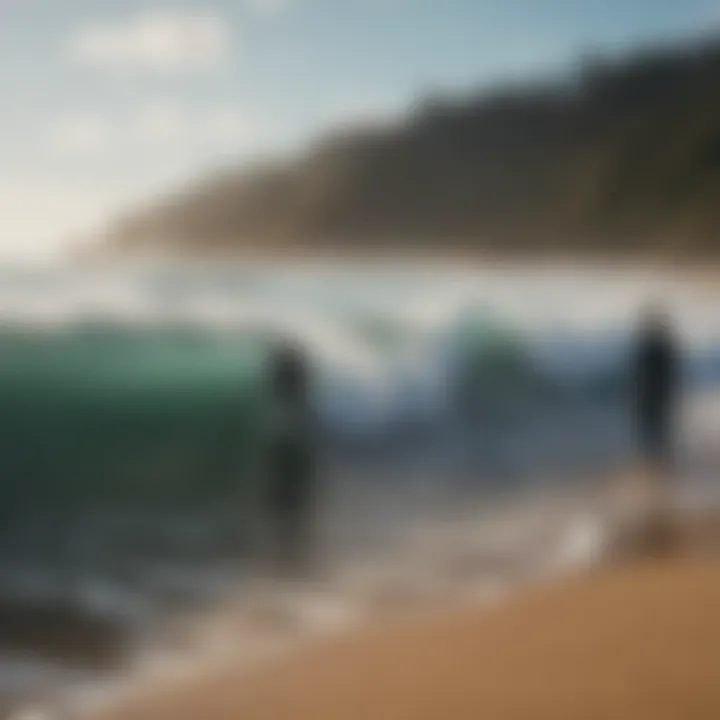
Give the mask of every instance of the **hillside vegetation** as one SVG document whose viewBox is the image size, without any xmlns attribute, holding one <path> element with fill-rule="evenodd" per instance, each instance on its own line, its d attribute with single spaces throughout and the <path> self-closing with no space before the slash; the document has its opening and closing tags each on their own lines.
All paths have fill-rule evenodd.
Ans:
<svg viewBox="0 0 720 720">
<path fill-rule="evenodd" d="M 227 172 L 171 195 L 149 209 L 123 218 L 113 229 L 113 246 L 124 253 L 143 250 L 198 254 L 288 246 L 316 250 L 388 247 L 464 248 L 494 251 L 595 250 L 707 254 L 720 246 L 720 39 L 682 46 L 651 48 L 623 58 L 591 60 L 570 76 L 524 86 L 501 87 L 469 96 L 426 101 L 395 125 L 337 133 L 320 139 L 299 158 Z"/>
</svg>

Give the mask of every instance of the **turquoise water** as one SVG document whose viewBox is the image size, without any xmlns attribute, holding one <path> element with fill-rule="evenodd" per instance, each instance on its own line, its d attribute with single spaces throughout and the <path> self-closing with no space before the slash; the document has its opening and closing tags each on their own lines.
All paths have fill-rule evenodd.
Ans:
<svg viewBox="0 0 720 720">
<path fill-rule="evenodd" d="M 260 442 L 263 408 L 262 342 L 257 339 L 209 332 L 85 327 L 80 329 L 4 331 L 0 333 L 0 508 L 4 526 L 26 522 L 28 515 L 78 516 L 107 507 L 182 509 L 239 495 L 249 480 L 252 463 Z"/>
</svg>

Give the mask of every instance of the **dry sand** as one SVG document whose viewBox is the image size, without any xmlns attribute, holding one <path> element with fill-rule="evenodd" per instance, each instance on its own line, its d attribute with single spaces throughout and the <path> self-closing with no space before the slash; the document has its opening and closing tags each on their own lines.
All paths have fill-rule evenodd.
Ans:
<svg viewBox="0 0 720 720">
<path fill-rule="evenodd" d="M 580 577 L 532 589 L 491 610 L 474 608 L 418 616 L 319 644 L 300 654 L 250 673 L 234 670 L 131 702 L 97 717 L 103 720 L 513 720 L 715 720 L 720 717 L 720 565 L 712 560 L 683 559 L 643 563 L 589 572 Z"/>
</svg>

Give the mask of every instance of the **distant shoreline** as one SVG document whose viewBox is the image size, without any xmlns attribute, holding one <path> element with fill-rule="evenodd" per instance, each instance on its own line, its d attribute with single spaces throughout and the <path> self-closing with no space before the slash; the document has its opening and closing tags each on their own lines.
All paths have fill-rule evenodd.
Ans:
<svg viewBox="0 0 720 720">
<path fill-rule="evenodd" d="M 424 246 L 413 247 L 400 244 L 382 249 L 374 247 L 365 249 L 331 248 L 315 249 L 296 246 L 259 249 L 245 249 L 231 252 L 157 253 L 100 250 L 83 256 L 72 256 L 67 260 L 74 265 L 92 267 L 153 264 L 208 265 L 228 264 L 233 265 L 252 264 L 288 266 L 292 264 L 301 265 L 377 265 L 426 266 L 430 264 L 466 270 L 478 270 L 500 268 L 556 269 L 560 267 L 585 269 L 591 267 L 599 272 L 608 271 L 626 273 L 636 271 L 666 272 L 670 270 L 680 274 L 716 274 L 720 266 L 720 258 L 712 255 L 663 256 L 656 254 L 611 253 L 603 252 L 511 252 L 507 253 L 472 250 L 461 247 L 446 246 L 436 249 Z"/>
</svg>

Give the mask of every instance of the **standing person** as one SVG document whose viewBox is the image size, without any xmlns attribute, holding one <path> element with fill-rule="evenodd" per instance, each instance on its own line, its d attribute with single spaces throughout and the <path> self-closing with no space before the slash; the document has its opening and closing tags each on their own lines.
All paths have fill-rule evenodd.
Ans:
<svg viewBox="0 0 720 720">
<path fill-rule="evenodd" d="M 310 401 L 310 371 L 302 347 L 284 339 L 275 346 L 271 361 L 269 383 L 273 418 L 269 450 L 268 508 L 272 524 L 277 559 L 287 570 L 297 570 L 309 560 L 316 497 L 315 476 L 316 472 Z"/>
<path fill-rule="evenodd" d="M 680 352 L 668 315 L 660 308 L 654 307 L 645 312 L 638 337 L 634 365 L 635 412 L 639 439 L 645 458 L 655 470 L 666 470 L 672 458 L 677 405 L 680 388 Z"/>
</svg>

